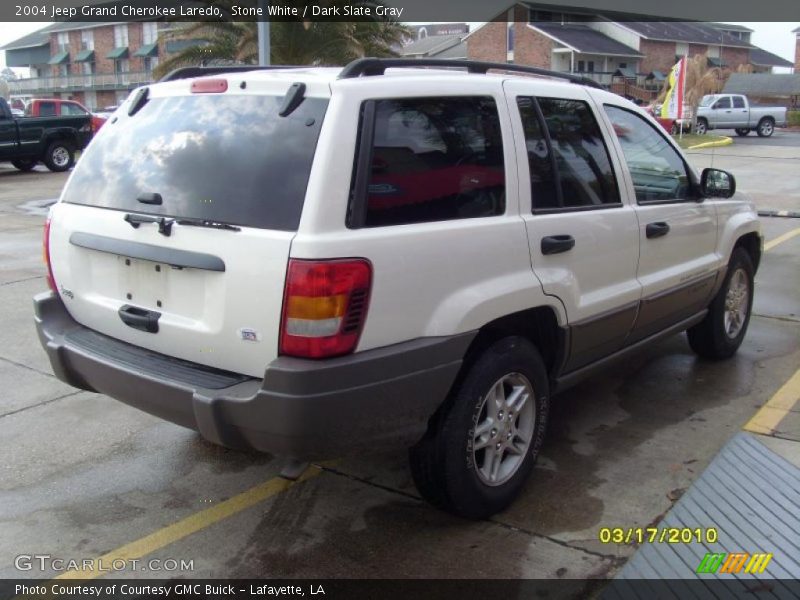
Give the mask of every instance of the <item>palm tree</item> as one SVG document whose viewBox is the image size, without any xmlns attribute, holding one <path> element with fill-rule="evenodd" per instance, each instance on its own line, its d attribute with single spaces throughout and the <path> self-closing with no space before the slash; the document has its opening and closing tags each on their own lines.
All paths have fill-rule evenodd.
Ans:
<svg viewBox="0 0 800 600">
<path fill-rule="evenodd" d="M 399 46 L 409 35 L 409 30 L 397 21 L 384 18 L 375 17 L 371 20 L 352 22 L 330 21 L 272 21 L 270 31 L 271 63 L 295 65 L 340 65 L 362 56 L 396 56 L 393 46 Z M 159 77 L 176 68 L 186 66 L 235 63 L 242 64 L 256 64 L 258 57 L 257 23 L 240 21 L 220 21 L 218 22 L 180 23 L 166 33 L 166 39 L 190 42 L 188 46 L 160 63 L 154 74 Z M 369 1 L 328 0 L 320 3 L 329 6 L 375 6 Z M 202 3 L 218 7 L 224 15 L 230 15 L 231 0 L 201 0 Z M 302 4 L 296 0 L 289 0 L 281 5 L 298 4 L 302 15 Z M 235 2 L 241 6 L 245 2 Z"/>
<path fill-rule="evenodd" d="M 728 76 L 728 71 L 718 67 L 709 67 L 707 55 L 703 54 L 687 58 L 686 65 L 686 72 L 684 92 L 684 104 L 690 108 L 692 119 L 692 132 L 696 127 L 696 122 L 699 103 L 705 95 L 719 92 Z M 668 85 L 668 79 L 659 95 L 658 102 L 663 102 L 666 96 Z"/>
</svg>

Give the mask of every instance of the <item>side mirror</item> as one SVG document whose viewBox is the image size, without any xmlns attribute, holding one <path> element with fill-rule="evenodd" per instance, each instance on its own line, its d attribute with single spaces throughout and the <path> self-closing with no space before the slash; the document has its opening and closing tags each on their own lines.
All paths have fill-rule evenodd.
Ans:
<svg viewBox="0 0 800 600">
<path fill-rule="evenodd" d="M 736 188 L 736 184 L 734 176 L 730 173 L 723 170 L 711 168 L 707 168 L 703 170 L 701 177 L 701 190 L 704 197 L 711 198 L 730 198 L 735 194 Z"/>
</svg>

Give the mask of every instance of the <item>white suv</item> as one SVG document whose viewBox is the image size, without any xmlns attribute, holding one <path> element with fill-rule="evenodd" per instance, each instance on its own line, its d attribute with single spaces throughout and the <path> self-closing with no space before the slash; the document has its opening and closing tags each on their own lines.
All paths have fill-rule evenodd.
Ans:
<svg viewBox="0 0 800 600">
<path fill-rule="evenodd" d="M 723 358 L 734 354 L 747 330 L 762 239 L 752 203 L 733 197 L 736 182 L 728 172 L 706 169 L 701 178 L 653 119 L 631 103 L 574 76 L 515 66 L 459 61 L 361 59 L 342 69 L 185 70 L 133 94 L 105 125 L 80 160 L 46 224 L 45 245 L 51 291 L 35 297 L 37 327 L 57 377 L 77 387 L 100 392 L 201 433 L 208 440 L 231 447 L 249 447 L 300 460 L 327 458 L 388 443 L 407 444 L 414 478 L 422 496 L 441 508 L 470 517 L 485 517 L 507 506 L 529 476 L 543 440 L 551 397 L 599 367 L 664 337 L 687 329 L 690 346 L 704 357 Z"/>
</svg>

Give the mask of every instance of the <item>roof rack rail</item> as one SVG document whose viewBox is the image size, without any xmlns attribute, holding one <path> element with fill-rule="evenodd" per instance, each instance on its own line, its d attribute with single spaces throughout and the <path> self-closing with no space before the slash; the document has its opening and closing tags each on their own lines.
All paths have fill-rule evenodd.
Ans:
<svg viewBox="0 0 800 600">
<path fill-rule="evenodd" d="M 250 65 L 216 65 L 212 66 L 190 66 L 178 68 L 170 72 L 160 79 L 159 82 L 165 82 L 211 75 L 262 70 L 272 70 L 291 69 L 300 68 L 292 65 L 276 65 L 272 66 Z"/>
<path fill-rule="evenodd" d="M 603 89 L 598 82 L 583 76 L 540 68 L 513 64 L 488 62 L 458 59 L 447 59 L 425 58 L 417 59 L 395 58 L 361 58 L 353 61 L 346 65 L 339 75 L 339 79 L 346 79 L 367 76 L 384 75 L 386 68 L 407 67 L 437 67 L 466 69 L 470 73 L 484 74 L 490 70 L 498 70 L 512 72 L 517 72 L 561 79 L 574 83 Z"/>
</svg>

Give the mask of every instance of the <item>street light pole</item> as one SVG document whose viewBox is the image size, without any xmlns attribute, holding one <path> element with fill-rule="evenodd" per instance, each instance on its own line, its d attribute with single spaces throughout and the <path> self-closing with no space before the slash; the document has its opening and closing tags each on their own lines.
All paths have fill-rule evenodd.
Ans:
<svg viewBox="0 0 800 600">
<path fill-rule="evenodd" d="M 270 56 L 270 24 L 268 20 L 268 14 L 269 0 L 258 0 L 258 5 L 261 10 L 262 16 L 257 24 L 258 36 L 258 47 L 259 65 L 268 67 L 271 63 Z"/>
</svg>

